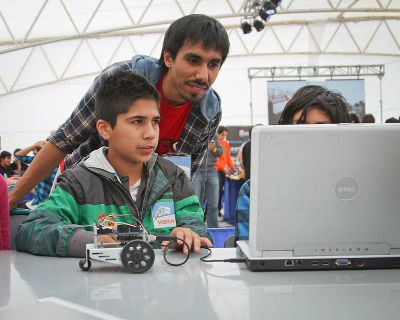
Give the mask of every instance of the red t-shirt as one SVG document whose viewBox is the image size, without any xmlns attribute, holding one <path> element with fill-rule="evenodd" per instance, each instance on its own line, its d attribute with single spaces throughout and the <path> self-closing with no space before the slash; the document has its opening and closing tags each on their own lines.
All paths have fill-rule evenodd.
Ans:
<svg viewBox="0 0 400 320">
<path fill-rule="evenodd" d="M 162 76 L 157 84 L 156 88 L 160 95 L 160 106 L 159 143 L 156 151 L 158 154 L 162 154 L 175 151 L 173 149 L 173 144 L 177 142 L 179 139 L 191 110 L 191 105 L 188 101 L 179 106 L 175 106 L 168 103 L 165 99 L 162 94 L 162 84 L 163 78 Z"/>
</svg>

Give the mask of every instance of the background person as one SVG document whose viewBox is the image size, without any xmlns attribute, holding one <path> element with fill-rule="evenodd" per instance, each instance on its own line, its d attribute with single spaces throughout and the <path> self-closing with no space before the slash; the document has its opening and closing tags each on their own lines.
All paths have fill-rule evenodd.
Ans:
<svg viewBox="0 0 400 320">
<path fill-rule="evenodd" d="M 324 87 L 315 85 L 310 85 L 301 88 L 296 91 L 292 98 L 288 101 L 283 110 L 278 125 L 311 124 L 349 123 L 348 103 L 341 93 L 335 91 L 331 91 Z M 249 236 L 249 217 L 250 195 L 250 189 L 251 179 L 244 183 L 239 192 L 237 203 L 236 216 L 237 216 L 235 229 L 236 238 L 240 240 L 246 240 Z"/>
<path fill-rule="evenodd" d="M 13 170 L 12 162 L 11 153 L 5 150 L 0 153 L 0 174 L 4 177 L 6 181 L 8 186 L 12 187 L 15 185 L 19 178 L 18 173 L 18 167 L 17 170 Z"/>
<path fill-rule="evenodd" d="M 224 187 L 226 176 L 235 171 L 235 166 L 231 160 L 230 145 L 227 139 L 228 135 L 228 129 L 224 126 L 218 126 L 217 133 L 219 142 L 223 149 L 223 153 L 217 160 L 215 167 L 218 173 L 219 185 L 219 193 L 218 208 L 220 215 L 221 213 L 222 205 L 224 193 Z"/>
<path fill-rule="evenodd" d="M 251 134 L 254 127 L 259 126 L 262 124 L 258 124 L 249 129 L 249 140 L 244 143 L 241 147 L 238 153 L 238 157 L 240 166 L 243 169 L 245 177 L 245 180 L 249 180 L 251 175 Z"/>
<path fill-rule="evenodd" d="M 25 204 L 25 207 L 32 209 L 45 200 L 49 196 L 57 171 L 57 166 L 52 172 L 41 181 L 39 183 L 36 187 L 34 193 L 33 199 Z M 14 153 L 14 156 L 22 163 L 31 164 L 34 159 L 46 142 L 47 141 L 38 141 L 32 145 L 25 148 L 21 149 Z M 28 154 L 32 151 L 33 156 Z"/>
<path fill-rule="evenodd" d="M 26 193 L 39 183 L 56 166 L 69 154 L 64 161 L 65 168 L 71 167 L 92 151 L 107 143 L 96 131 L 95 106 L 96 93 L 101 83 L 114 74 L 126 71 L 142 75 L 156 87 L 161 96 L 161 113 L 159 154 L 171 152 L 190 154 L 192 159 L 191 169 L 192 175 L 196 172 L 207 149 L 208 143 L 215 134 L 216 129 L 221 119 L 221 103 L 218 94 L 211 88 L 229 52 L 229 40 L 226 30 L 216 19 L 200 14 L 192 14 L 181 18 L 172 23 L 165 34 L 161 56 L 158 60 L 151 57 L 140 55 L 135 56 L 130 60 L 113 64 L 104 70 L 95 80 L 91 86 L 69 118 L 49 139 L 9 197 L 10 207 L 14 207 L 17 201 Z"/>
<path fill-rule="evenodd" d="M 8 193 L 7 182 L 1 174 L 0 176 L 0 250 L 10 250 L 10 216 L 8 204 Z"/>
<path fill-rule="evenodd" d="M 194 176 L 192 182 L 193 188 L 200 200 L 202 204 L 206 201 L 206 213 L 207 227 L 212 228 L 218 227 L 218 217 L 219 183 L 218 174 L 215 165 L 218 157 L 219 157 L 224 153 L 217 136 L 208 144 L 208 152 L 198 170 Z"/>
<path fill-rule="evenodd" d="M 375 117 L 371 114 L 367 114 L 365 115 L 364 115 L 362 119 L 362 123 L 375 123 Z"/>
<path fill-rule="evenodd" d="M 350 119 L 350 123 L 359 123 L 361 122 L 357 114 L 353 113 L 350 113 L 349 115 Z"/>
</svg>

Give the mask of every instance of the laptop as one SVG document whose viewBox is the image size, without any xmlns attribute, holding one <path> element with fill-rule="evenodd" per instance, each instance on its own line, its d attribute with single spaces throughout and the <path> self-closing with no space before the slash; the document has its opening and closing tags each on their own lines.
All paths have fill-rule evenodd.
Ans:
<svg viewBox="0 0 400 320">
<path fill-rule="evenodd" d="M 249 240 L 241 240 L 237 242 L 238 249 L 246 261 L 247 268 L 254 271 L 273 270 L 310 270 L 400 268 L 400 124 L 334 124 L 332 125 L 292 125 L 255 127 L 252 133 L 250 219 Z"/>
</svg>

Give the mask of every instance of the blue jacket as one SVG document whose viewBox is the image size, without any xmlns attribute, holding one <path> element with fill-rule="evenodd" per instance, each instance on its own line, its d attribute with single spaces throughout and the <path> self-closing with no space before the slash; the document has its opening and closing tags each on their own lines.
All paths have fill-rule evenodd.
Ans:
<svg viewBox="0 0 400 320">
<path fill-rule="evenodd" d="M 106 144 L 98 134 L 96 129 L 95 106 L 95 95 L 101 83 L 110 76 L 118 72 L 124 72 L 128 71 L 135 72 L 145 77 L 155 86 L 163 73 L 163 70 L 157 59 L 141 55 L 138 55 L 127 61 L 119 62 L 111 65 L 101 72 L 96 78 L 90 88 L 81 100 L 71 115 L 49 139 L 63 151 L 70 154 L 65 158 L 65 167 L 68 168 L 73 166 L 92 151 Z M 175 147 L 175 152 L 190 154 L 192 159 L 192 176 L 197 170 L 205 154 L 209 142 L 214 136 L 221 119 L 221 104 L 219 96 L 213 89 L 209 89 L 200 100 L 192 105 L 192 109 L 189 115 L 180 138 Z"/>
</svg>

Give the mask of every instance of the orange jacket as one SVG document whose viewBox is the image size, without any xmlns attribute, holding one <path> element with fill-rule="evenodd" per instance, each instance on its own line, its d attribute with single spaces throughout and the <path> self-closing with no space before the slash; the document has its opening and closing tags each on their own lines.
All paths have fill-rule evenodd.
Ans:
<svg viewBox="0 0 400 320">
<path fill-rule="evenodd" d="M 224 150 L 224 152 L 217 160 L 215 167 L 217 171 L 224 172 L 225 172 L 226 165 L 227 166 L 233 170 L 235 169 L 235 166 L 231 160 L 230 147 L 229 142 L 226 140 L 219 140 L 221 145 Z"/>
</svg>

